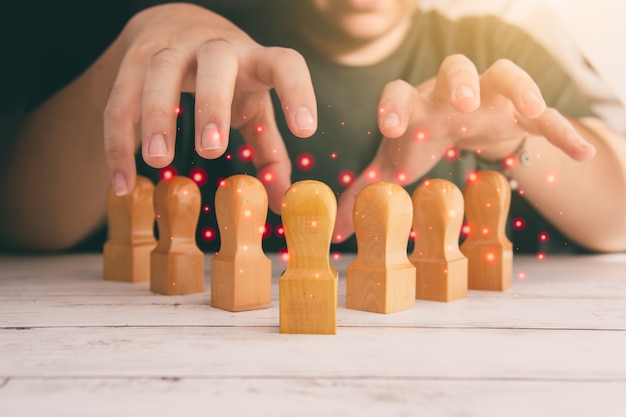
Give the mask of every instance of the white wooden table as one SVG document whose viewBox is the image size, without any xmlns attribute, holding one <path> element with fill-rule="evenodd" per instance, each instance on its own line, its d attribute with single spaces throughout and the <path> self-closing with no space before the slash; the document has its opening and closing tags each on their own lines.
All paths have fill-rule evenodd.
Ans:
<svg viewBox="0 0 626 417">
<path fill-rule="evenodd" d="M 516 257 L 514 287 L 505 293 L 470 292 L 468 298 L 450 303 L 417 301 L 413 310 L 387 315 L 345 310 L 345 266 L 353 259 L 347 256 L 335 263 L 340 272 L 337 336 L 278 334 L 277 278 L 285 265 L 274 259 L 273 308 L 250 312 L 232 313 L 209 307 L 210 294 L 169 297 L 150 294 L 147 284 L 102 282 L 100 255 L 76 255 L 45 257 L 0 257 L 0 416 L 151 416 L 434 416 L 626 416 L 626 254 L 576 257 L 549 257 L 542 262 L 530 257 Z"/>
</svg>

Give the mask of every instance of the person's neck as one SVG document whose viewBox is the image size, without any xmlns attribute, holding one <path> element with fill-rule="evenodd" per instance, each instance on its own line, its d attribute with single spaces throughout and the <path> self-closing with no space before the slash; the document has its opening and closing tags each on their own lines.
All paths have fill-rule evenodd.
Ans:
<svg viewBox="0 0 626 417">
<path fill-rule="evenodd" d="M 387 33 L 383 36 L 370 41 L 359 42 L 355 41 L 337 41 L 335 38 L 331 39 L 324 34 L 315 31 L 310 28 L 304 29 L 304 37 L 313 49 L 330 60 L 339 64 L 349 66 L 366 66 L 375 64 L 382 61 L 393 53 L 401 44 L 405 38 L 411 26 L 411 19 L 407 19 Z"/>
</svg>

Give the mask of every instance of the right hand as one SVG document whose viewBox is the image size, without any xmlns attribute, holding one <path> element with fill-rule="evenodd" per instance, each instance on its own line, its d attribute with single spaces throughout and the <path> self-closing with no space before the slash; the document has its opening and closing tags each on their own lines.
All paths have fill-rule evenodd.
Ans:
<svg viewBox="0 0 626 417">
<path fill-rule="evenodd" d="M 121 63 L 104 112 L 104 135 L 106 156 L 113 188 L 119 196 L 133 190 L 136 176 L 134 154 L 139 144 L 135 137 L 135 126 L 141 120 L 142 157 L 147 164 L 156 168 L 167 166 L 173 159 L 177 112 L 181 92 L 195 92 L 195 148 L 203 158 L 217 158 L 226 150 L 230 126 L 240 130 L 246 142 L 255 152 L 254 164 L 261 177 L 273 179 L 264 181 L 268 194 L 270 209 L 280 213 L 280 201 L 290 182 L 291 166 L 283 141 L 276 125 L 269 90 L 275 88 L 281 102 L 290 131 L 297 137 L 309 137 L 317 127 L 316 103 L 309 72 L 303 57 L 293 50 L 274 47 L 262 47 L 229 21 L 206 9 L 188 4 L 168 4 L 147 9 L 137 14 L 129 21 L 116 42 L 121 49 Z"/>
</svg>

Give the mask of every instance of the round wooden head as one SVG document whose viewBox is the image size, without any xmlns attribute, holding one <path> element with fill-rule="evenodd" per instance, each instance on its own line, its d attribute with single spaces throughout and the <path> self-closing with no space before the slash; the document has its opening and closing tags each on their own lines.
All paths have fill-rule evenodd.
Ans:
<svg viewBox="0 0 626 417">
<path fill-rule="evenodd" d="M 186 245 L 191 244 L 195 246 L 195 234 L 200 211 L 201 200 L 200 191 L 196 183 L 188 177 L 180 176 L 175 176 L 170 179 L 160 181 L 155 188 L 154 197 L 154 205 L 159 233 L 159 240 L 157 248 L 160 251 L 168 247 L 172 251 L 179 245 Z"/>
<path fill-rule="evenodd" d="M 353 219 L 358 248 L 357 260 L 361 263 L 379 266 L 407 263 L 407 245 L 411 227 L 413 209 L 410 197 L 406 190 L 397 184 L 386 182 L 376 182 L 365 187 L 360 191 L 355 200 L 353 212 Z"/>
<path fill-rule="evenodd" d="M 264 232 L 268 206 L 268 198 L 265 189 L 260 181 L 253 176 L 245 175 L 234 175 L 223 181 L 218 188 L 215 195 L 215 208 L 220 234 L 221 243 L 219 256 L 233 257 L 246 254 L 257 254 L 262 251 L 262 236 Z"/>
<path fill-rule="evenodd" d="M 421 258 L 457 259 L 463 256 L 459 248 L 459 238 L 464 216 L 464 205 L 463 196 L 459 188 L 452 182 L 442 179 L 430 179 L 425 181 L 413 192 L 412 199 L 414 209 L 413 218 L 413 227 L 415 235 L 414 246 L 412 257 Z"/>
<path fill-rule="evenodd" d="M 289 254 L 289 261 L 288 268 L 316 269 L 320 268 L 326 271 L 330 271 L 329 256 L 332 232 L 334 228 L 337 208 L 336 199 L 331 189 L 324 183 L 312 180 L 305 180 L 293 184 L 287 191 L 282 199 L 281 213 L 287 246 Z"/>
<path fill-rule="evenodd" d="M 478 241 L 489 243 L 508 242 L 506 235 L 506 222 L 510 206 L 511 196 L 510 184 L 503 175 L 495 171 L 480 171 L 472 174 L 466 183 L 463 192 L 465 203 L 466 218 L 469 229 L 467 241 L 471 242 Z"/>
</svg>

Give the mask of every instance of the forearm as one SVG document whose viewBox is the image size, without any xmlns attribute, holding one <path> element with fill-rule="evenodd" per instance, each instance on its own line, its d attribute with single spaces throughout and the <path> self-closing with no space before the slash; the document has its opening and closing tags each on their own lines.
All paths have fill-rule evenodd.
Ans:
<svg viewBox="0 0 626 417">
<path fill-rule="evenodd" d="M 7 148 L 0 157 L 0 192 L 3 202 L 0 206 L 0 246 L 18 249 L 41 250 L 57 250 L 72 246 L 102 225 L 105 218 L 105 198 L 109 180 L 103 142 L 103 112 L 107 97 L 118 67 L 120 56 L 117 45 L 113 44 L 85 73 L 41 105 L 25 118 Z"/>
<path fill-rule="evenodd" d="M 589 118 L 571 121 L 585 139 L 596 147 L 596 156 L 585 162 L 578 162 L 569 158 L 560 150 L 541 137 L 529 137 L 526 142 L 526 147 L 532 158 L 530 165 L 520 165 L 512 170 L 512 174 L 524 196 L 547 219 L 566 235 L 578 243 L 592 250 L 605 252 L 622 251 L 626 250 L 626 137 L 614 132 L 598 119 Z"/>
</svg>

